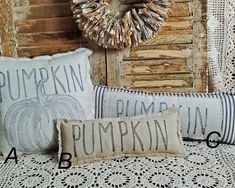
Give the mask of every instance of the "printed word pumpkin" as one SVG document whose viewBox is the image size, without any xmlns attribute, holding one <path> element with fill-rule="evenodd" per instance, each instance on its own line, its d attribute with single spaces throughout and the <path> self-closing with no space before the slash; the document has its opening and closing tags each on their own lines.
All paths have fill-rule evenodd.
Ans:
<svg viewBox="0 0 235 188">
<path fill-rule="evenodd" d="M 132 46 L 136 46 L 141 43 L 150 39 L 159 31 L 161 27 L 165 22 L 168 16 L 169 11 L 172 4 L 171 0 L 73 0 L 71 8 L 74 14 L 75 19 L 78 24 L 79 28 L 88 39 L 93 40 L 100 46 L 107 48 L 121 49 L 127 47 Z"/>
<path fill-rule="evenodd" d="M 58 118 L 66 118 L 71 119 L 80 118 L 84 118 L 85 114 L 81 106 L 78 101 L 71 96 L 64 94 L 46 95 L 43 91 L 43 86 L 46 80 L 41 79 L 37 85 L 37 97 L 23 100 L 12 105 L 7 112 L 5 116 L 4 123 L 5 128 L 6 136 L 8 143 L 11 147 L 16 147 L 17 150 L 22 151 L 36 151 L 45 150 L 53 148 L 57 148 L 57 133 L 53 121 Z"/>
</svg>

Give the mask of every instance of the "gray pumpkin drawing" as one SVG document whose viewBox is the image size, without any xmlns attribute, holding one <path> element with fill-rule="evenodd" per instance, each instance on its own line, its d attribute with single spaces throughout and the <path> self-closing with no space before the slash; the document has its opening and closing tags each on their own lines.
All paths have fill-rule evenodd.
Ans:
<svg viewBox="0 0 235 188">
<path fill-rule="evenodd" d="M 85 114 L 81 105 L 76 99 L 69 95 L 65 94 L 61 94 L 47 95 L 43 93 L 43 86 L 46 80 L 41 79 L 37 85 L 37 97 L 20 101 L 12 105 L 8 110 L 5 116 L 4 123 L 5 132 L 8 143 L 11 147 L 16 147 L 17 150 L 22 151 L 39 151 L 53 149 L 57 148 L 58 142 L 57 137 L 57 133 L 56 128 L 54 124 L 54 120 L 58 118 L 64 118 L 71 119 L 84 118 Z"/>
</svg>

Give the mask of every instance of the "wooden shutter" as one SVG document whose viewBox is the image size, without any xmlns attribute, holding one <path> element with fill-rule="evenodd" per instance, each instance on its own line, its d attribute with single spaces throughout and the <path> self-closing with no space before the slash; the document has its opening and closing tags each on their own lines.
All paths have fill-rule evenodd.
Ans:
<svg viewBox="0 0 235 188">
<path fill-rule="evenodd" d="M 30 57 L 47 54 L 52 54 L 61 52 L 65 52 L 76 49 L 80 47 L 87 47 L 93 50 L 93 54 L 91 59 L 92 75 L 93 84 L 106 84 L 106 73 L 105 50 L 96 46 L 94 43 L 90 42 L 83 38 L 72 16 L 72 12 L 70 8 L 69 0 L 2 0 L 0 3 L 0 34 L 1 43 L 0 46 L 2 55 L 7 56 L 11 56 Z"/>
<path fill-rule="evenodd" d="M 205 22 L 206 6 L 206 0 L 175 0 L 175 6 L 168 21 L 161 32 L 152 40 L 135 48 L 120 50 L 106 50 L 96 46 L 93 42 L 89 42 L 83 38 L 77 27 L 70 10 L 69 0 L 1 0 L 0 5 L 0 51 L 3 56 L 24 56 L 29 57 L 46 54 L 51 54 L 73 50 L 82 46 L 93 49 L 93 55 L 91 59 L 92 71 L 91 70 L 92 79 L 94 84 L 107 84 L 110 86 L 123 86 L 129 88 L 149 91 L 198 92 L 206 91 L 207 85 L 206 51 L 206 26 Z"/>
<path fill-rule="evenodd" d="M 191 92 L 202 92 L 206 91 L 207 79 L 206 57 L 207 47 L 206 25 L 205 21 L 206 7 L 206 1 L 198 0 L 175 0 L 175 5 L 170 16 L 168 21 L 158 35 L 150 41 L 137 47 L 120 51 L 118 50 L 108 50 L 107 57 L 107 70 L 108 85 L 123 86 L 128 88 L 137 89 L 148 91 Z"/>
</svg>

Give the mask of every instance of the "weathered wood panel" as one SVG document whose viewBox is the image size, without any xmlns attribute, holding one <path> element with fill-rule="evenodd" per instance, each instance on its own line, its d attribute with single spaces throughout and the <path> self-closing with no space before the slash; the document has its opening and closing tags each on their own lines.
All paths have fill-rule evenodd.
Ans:
<svg viewBox="0 0 235 188">
<path fill-rule="evenodd" d="M 91 69 L 92 79 L 94 84 L 106 84 L 106 71 L 105 50 L 101 48 L 83 38 L 72 16 L 72 12 L 70 8 L 69 0 L 14 0 L 10 1 L 6 0 L 2 0 L 0 6 L 1 15 L 0 19 L 2 27 L 6 24 L 6 28 L 0 28 L 2 41 L 1 42 L 2 55 L 9 56 L 17 56 L 31 57 L 41 55 L 47 55 L 74 50 L 80 47 L 87 47 L 93 50 L 93 54 L 91 58 Z"/>
<path fill-rule="evenodd" d="M 122 76 L 122 80 L 125 80 L 124 85 L 125 86 L 129 86 L 132 88 L 138 88 L 161 87 L 170 87 L 168 88 L 175 87 L 192 87 L 193 85 L 193 74 L 183 74 L 181 75 L 177 74 L 177 76 L 174 74 L 170 74 L 166 75 L 162 74 L 151 74 L 149 75 L 130 75 Z"/>
<path fill-rule="evenodd" d="M 193 25 L 193 22 L 191 21 L 168 21 L 165 25 L 164 27 L 163 25 L 163 31 L 176 30 L 188 30 L 192 29 Z"/>
<path fill-rule="evenodd" d="M 44 46 L 45 44 L 50 45 L 69 44 L 75 44 L 86 43 L 87 41 L 82 37 L 80 32 L 45 32 L 41 33 L 29 33 L 31 34 L 23 33 L 18 33 L 17 38 L 18 36 L 18 45 L 21 46 L 27 47 L 32 46 Z"/>
<path fill-rule="evenodd" d="M 69 17 L 60 17 L 58 18 L 52 18 L 42 19 L 24 20 L 19 20 L 15 22 L 16 27 L 18 31 L 18 33 L 33 33 L 50 32 L 54 32 L 69 31 L 67 32 L 75 31 L 79 32 L 78 28 L 75 23 L 75 21 L 73 18 Z"/>
<path fill-rule="evenodd" d="M 206 0 L 175 0 L 175 5 L 167 22 L 158 35 L 151 40 L 135 48 L 120 50 L 106 50 L 83 38 L 73 18 L 70 9 L 69 0 L 2 0 L 0 3 L 0 37 L 1 41 L 0 50 L 0 54 L 8 56 L 25 56 L 30 57 L 39 55 L 50 54 L 72 50 L 81 47 L 87 47 L 93 50 L 94 52 L 91 58 L 91 70 L 93 83 L 98 84 L 105 84 L 149 91 L 189 92 L 206 91 L 207 78 L 206 53 L 207 47 L 205 22 L 206 8 Z"/>
<path fill-rule="evenodd" d="M 16 15 L 17 14 L 16 20 L 29 19 L 38 19 L 48 18 L 67 17 L 72 17 L 72 12 L 68 3 L 61 3 L 59 4 L 48 4 L 44 5 L 28 6 L 22 6 L 14 7 L 14 11 Z M 27 12 L 25 11 L 26 9 L 27 11 Z"/>
<path fill-rule="evenodd" d="M 43 46 L 25 47 L 19 47 L 17 48 L 18 52 L 18 55 L 21 57 L 33 57 L 39 55 L 37 54 L 41 54 L 52 55 L 56 53 L 60 53 L 68 51 L 77 49 L 78 48 L 82 47 L 82 44 L 66 44 L 64 45 L 53 45 Z"/>
<path fill-rule="evenodd" d="M 29 6 L 43 5 L 58 4 L 64 3 L 68 3 L 68 0 L 14 0 L 13 3 L 14 7 L 19 7 L 26 6 L 31 5 Z"/>
<path fill-rule="evenodd" d="M 169 58 L 173 59 L 174 58 L 190 58 L 191 54 L 191 49 L 189 48 L 185 48 L 187 49 L 148 49 L 142 50 L 136 49 L 130 52 L 130 55 L 128 59 L 154 59 Z"/>
<path fill-rule="evenodd" d="M 0 1 L 0 53 L 1 55 L 12 56 L 17 56 L 16 44 L 16 40 L 15 33 L 16 33 L 13 19 L 12 4 L 12 2 L 10 1 Z"/>
<path fill-rule="evenodd" d="M 121 67 L 121 71 L 123 74 L 124 75 L 135 75 L 154 74 L 163 74 L 172 73 L 189 73 L 190 71 L 189 67 L 187 65 L 187 60 L 186 58 L 184 59 L 170 59 L 148 60 L 128 61 L 124 61 L 122 66 Z"/>
<path fill-rule="evenodd" d="M 192 15 L 192 11 L 191 6 L 190 7 L 188 2 L 192 2 L 190 1 L 175 1 L 176 3 L 174 4 L 174 8 L 170 14 L 170 17 L 187 17 Z"/>
<path fill-rule="evenodd" d="M 176 33 L 175 31 L 171 31 L 159 32 L 159 34 L 157 35 L 147 43 L 146 42 L 145 46 L 151 45 L 149 46 L 153 46 L 161 44 L 192 44 L 193 42 L 193 31 L 191 30 L 181 30 Z"/>
<path fill-rule="evenodd" d="M 207 5 L 204 0 L 176 0 L 174 7 L 168 21 L 156 37 L 151 40 L 140 45 L 140 46 L 120 51 L 116 50 L 108 50 L 107 59 L 108 85 L 122 86 L 134 89 L 141 89 L 146 91 L 195 92 L 202 92 L 206 91 L 207 78 L 206 55 L 206 45 L 205 10 L 203 7 Z"/>
</svg>

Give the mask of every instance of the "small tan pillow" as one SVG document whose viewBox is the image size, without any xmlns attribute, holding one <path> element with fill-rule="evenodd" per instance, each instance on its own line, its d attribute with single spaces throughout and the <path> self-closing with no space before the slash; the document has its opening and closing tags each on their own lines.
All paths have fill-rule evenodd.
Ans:
<svg viewBox="0 0 235 188">
<path fill-rule="evenodd" d="M 111 159 L 124 156 L 147 156 L 159 154 L 171 154 L 175 156 L 180 156 L 184 155 L 185 151 L 183 147 L 180 129 L 179 111 L 175 108 L 170 108 L 163 112 L 156 114 L 143 115 L 136 117 L 110 118 L 108 119 L 82 120 L 57 120 L 57 128 L 59 135 L 59 156 L 63 153 L 70 153 L 72 156 L 71 160 L 72 164 L 79 164 L 104 159 Z"/>
</svg>

